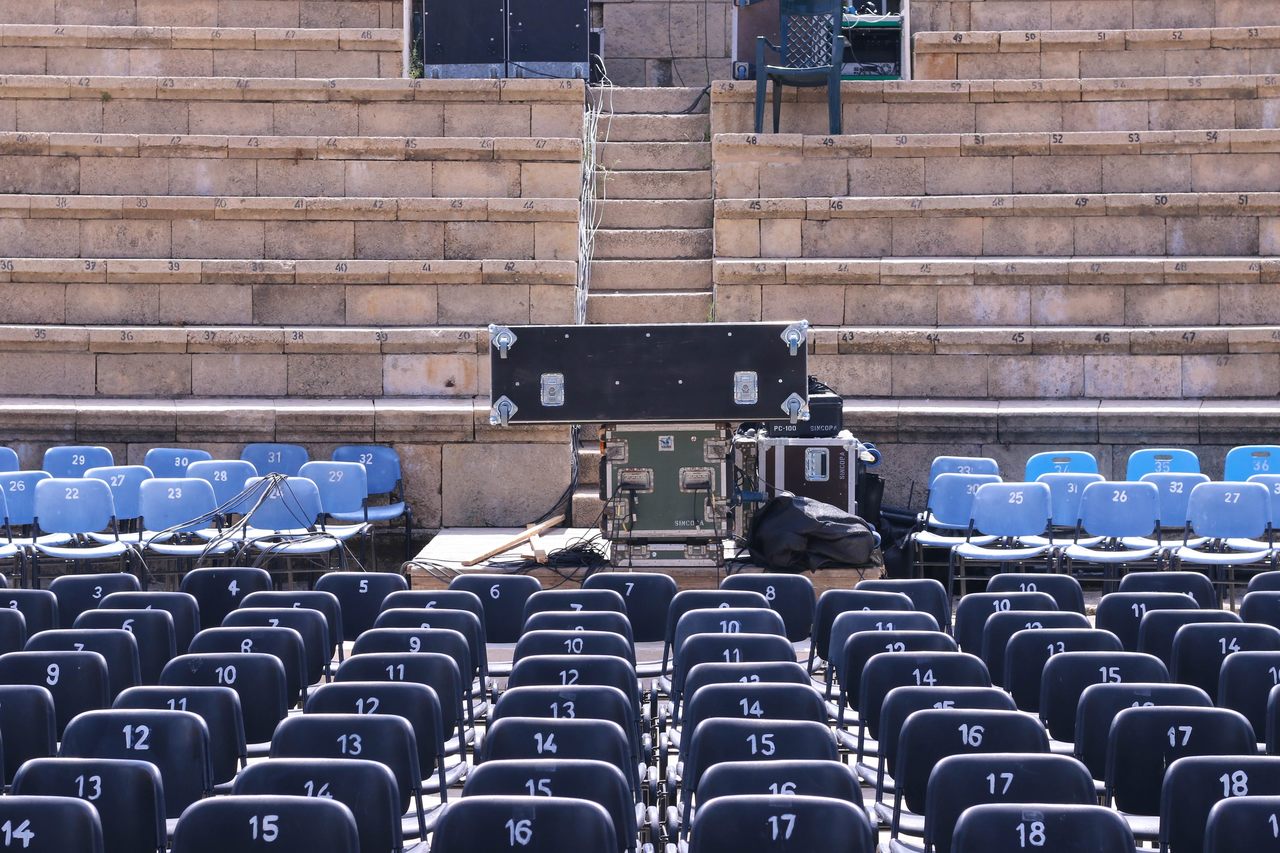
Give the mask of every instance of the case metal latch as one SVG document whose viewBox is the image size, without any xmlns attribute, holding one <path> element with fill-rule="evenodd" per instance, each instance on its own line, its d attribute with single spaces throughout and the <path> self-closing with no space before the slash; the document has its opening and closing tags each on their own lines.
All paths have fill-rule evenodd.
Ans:
<svg viewBox="0 0 1280 853">
<path fill-rule="evenodd" d="M 739 371 L 734 373 L 734 402 L 738 405 L 751 405 L 758 403 L 758 374 L 753 371 Z"/>
<path fill-rule="evenodd" d="M 488 327 L 491 345 L 498 349 L 500 358 L 505 360 L 511 347 L 517 342 L 517 335 L 508 327 L 491 324 Z"/>
<path fill-rule="evenodd" d="M 489 421 L 492 426 L 496 426 L 500 425 L 504 427 L 508 426 L 511 418 L 516 414 L 518 408 L 514 402 L 504 395 L 492 404 Z"/>
<path fill-rule="evenodd" d="M 782 339 L 788 346 L 790 356 L 796 356 L 799 352 L 800 348 L 804 346 L 806 342 L 809 325 L 807 321 L 800 321 L 787 327 L 781 334 Z"/>
<path fill-rule="evenodd" d="M 558 407 L 563 406 L 565 401 L 564 386 L 564 375 L 560 373 L 546 373 L 541 375 L 541 386 L 540 399 L 543 407 Z"/>
<path fill-rule="evenodd" d="M 798 393 L 792 393 L 781 405 L 782 410 L 789 416 L 790 423 L 794 424 L 801 420 L 809 420 L 809 411 L 807 403 Z"/>
</svg>

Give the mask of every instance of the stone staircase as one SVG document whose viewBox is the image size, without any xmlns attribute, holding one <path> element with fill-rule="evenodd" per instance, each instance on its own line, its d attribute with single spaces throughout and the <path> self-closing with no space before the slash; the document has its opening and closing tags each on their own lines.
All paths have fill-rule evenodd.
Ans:
<svg viewBox="0 0 1280 853">
<path fill-rule="evenodd" d="M 612 89 L 595 94 L 614 115 L 602 120 L 598 153 L 601 171 L 598 187 L 600 220 L 591 270 L 588 321 L 595 323 L 651 322 L 656 316 L 667 322 L 705 322 L 712 314 L 711 272 L 712 242 L 711 160 L 709 99 L 693 88 L 667 89 Z"/>
</svg>

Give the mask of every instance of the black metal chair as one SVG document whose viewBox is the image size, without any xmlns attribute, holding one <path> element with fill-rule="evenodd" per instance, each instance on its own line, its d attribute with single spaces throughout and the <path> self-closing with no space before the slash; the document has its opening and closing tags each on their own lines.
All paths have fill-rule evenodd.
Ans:
<svg viewBox="0 0 1280 853">
<path fill-rule="evenodd" d="M 827 86 L 831 135 L 840 134 L 842 126 L 842 115 L 840 85 L 845 42 L 842 33 L 842 0 L 780 0 L 780 45 L 774 45 L 761 35 L 756 39 L 756 68 L 757 86 L 755 112 L 755 133 L 763 133 L 765 99 L 767 83 L 773 81 L 773 131 L 779 132 L 782 86 L 809 87 Z M 780 65 L 766 65 L 766 47 L 771 49 L 780 56 Z"/>
</svg>

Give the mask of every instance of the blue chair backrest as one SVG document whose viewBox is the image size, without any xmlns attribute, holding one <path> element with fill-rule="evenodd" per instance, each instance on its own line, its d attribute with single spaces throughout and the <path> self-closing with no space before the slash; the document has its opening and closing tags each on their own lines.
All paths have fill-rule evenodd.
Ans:
<svg viewBox="0 0 1280 853">
<path fill-rule="evenodd" d="M 35 515 L 35 499 L 36 485 L 39 481 L 49 479 L 50 475 L 43 471 L 24 471 L 0 474 L 0 488 L 5 496 L 7 508 L 7 517 L 12 525 L 28 525 L 32 523 Z"/>
<path fill-rule="evenodd" d="M 304 463 L 298 475 L 314 482 L 319 492 L 321 507 L 326 514 L 359 512 L 363 510 L 369 494 L 365 467 L 359 463 L 349 462 L 316 461 Z"/>
<path fill-rule="evenodd" d="M 953 474 L 945 473 L 939 475 L 932 483 L 928 499 L 928 525 L 958 530 L 966 528 L 971 517 L 973 501 L 979 487 L 986 484 L 992 484 L 1001 482 L 1000 476 L 993 474 Z"/>
<path fill-rule="evenodd" d="M 250 513 L 249 522 L 255 528 L 274 531 L 308 528 L 314 526 L 322 511 L 319 491 L 315 483 L 302 477 L 290 477 L 280 484 L 269 484 L 265 478 L 252 478 L 245 483 L 246 488 L 253 489 L 253 494 L 247 499 L 249 505 L 265 492 L 265 496 L 260 505 Z"/>
<path fill-rule="evenodd" d="M 1184 527 L 1187 519 L 1187 507 L 1191 492 L 1197 485 L 1211 481 L 1207 475 L 1196 473 L 1147 473 L 1140 478 L 1140 482 L 1149 482 L 1155 484 L 1159 491 L 1161 524 L 1166 527 L 1177 528 Z"/>
<path fill-rule="evenodd" d="M 1024 472 L 1024 480 L 1033 481 L 1045 473 L 1099 473 L 1095 457 L 1090 453 L 1082 451 L 1051 451 L 1033 454 L 1027 461 Z"/>
<path fill-rule="evenodd" d="M 1280 473 L 1276 474 L 1254 475 L 1248 478 L 1248 482 L 1262 484 L 1267 488 L 1270 495 L 1270 504 L 1271 520 L 1274 528 L 1280 515 Z"/>
<path fill-rule="evenodd" d="M 1092 483 L 1085 488 L 1080 507 L 1080 520 L 1083 530 L 1091 534 L 1115 538 L 1130 536 L 1150 536 L 1161 525 L 1159 488 L 1154 484 L 1147 482 L 1120 482 L 1108 481 Z"/>
<path fill-rule="evenodd" d="M 1174 448 L 1152 448 L 1133 451 L 1129 456 L 1125 478 L 1129 480 L 1138 480 L 1151 473 L 1200 473 L 1200 463 L 1197 455 L 1190 450 Z"/>
<path fill-rule="evenodd" d="M 1047 484 L 1050 489 L 1052 509 L 1052 522 L 1055 527 L 1074 527 L 1079 519 L 1079 507 L 1085 489 L 1088 485 L 1104 480 L 1100 475 L 1093 473 L 1047 473 L 1039 476 L 1035 481 Z"/>
<path fill-rule="evenodd" d="M 7 447 L 0 446 L 0 471 L 8 472 L 12 472 L 21 470 L 20 461 L 15 451 Z"/>
<path fill-rule="evenodd" d="M 1270 497 L 1268 488 L 1259 483 L 1233 481 L 1216 483 L 1203 483 L 1193 488 L 1188 507 L 1188 525 L 1198 535 L 1213 538 L 1262 538 L 1270 529 Z"/>
<path fill-rule="evenodd" d="M 930 489 L 938 476 L 945 473 L 994 475 L 998 477 L 1000 473 L 998 463 L 995 459 L 982 457 L 938 456 L 933 461 L 930 468 L 929 479 Z"/>
<path fill-rule="evenodd" d="M 1013 537 L 1043 534 L 1048 527 L 1052 513 L 1052 501 L 1049 487 L 1043 483 L 989 483 L 979 487 L 975 495 L 971 515 L 974 529 L 982 534 Z"/>
<path fill-rule="evenodd" d="M 1256 474 L 1280 473 L 1280 445 L 1248 445 L 1234 448 L 1228 452 L 1224 464 L 1223 481 L 1244 481 Z"/>
<path fill-rule="evenodd" d="M 149 449 L 145 455 L 143 464 L 157 477 L 184 477 L 190 464 L 194 462 L 212 460 L 212 455 L 208 452 L 203 450 L 184 448 L 164 448 L 158 447 Z"/>
<path fill-rule="evenodd" d="M 377 445 L 345 445 L 335 449 L 332 457 L 334 461 L 359 463 L 365 467 L 369 495 L 379 495 L 389 493 L 395 490 L 402 479 L 402 465 L 398 454 L 392 447 Z"/>
<path fill-rule="evenodd" d="M 109 485 L 104 480 L 51 478 L 39 481 L 36 485 L 35 514 L 41 531 L 45 533 L 87 533 L 107 530 L 115 516 L 114 502 Z"/>
<path fill-rule="evenodd" d="M 298 475 L 301 466 L 310 460 L 309 454 L 305 447 L 298 445 L 274 443 L 252 443 L 245 446 L 241 454 L 241 459 L 252 463 L 260 474 L 278 473 L 293 476 Z"/>
<path fill-rule="evenodd" d="M 155 532 L 169 530 L 174 532 L 187 533 L 211 527 L 213 523 L 209 516 L 216 510 L 217 502 L 212 485 L 202 479 L 152 478 L 141 483 L 139 494 L 140 512 L 146 529 Z"/>
<path fill-rule="evenodd" d="M 113 466 L 114 461 L 111 451 L 105 447 L 95 446 L 59 446 L 50 448 L 44 453 L 42 469 L 55 478 L 73 478 L 85 476 L 85 472 L 91 468 Z"/>
<path fill-rule="evenodd" d="M 258 476 L 258 472 L 252 463 L 241 460 L 212 460 L 206 461 L 192 462 L 186 473 L 187 478 L 204 480 L 210 483 L 214 491 L 217 504 L 221 506 L 227 504 L 244 490 L 244 484 L 248 479 Z M 241 512 L 241 507 L 226 507 L 226 512 Z"/>
<path fill-rule="evenodd" d="M 152 478 L 151 470 L 144 466 L 109 466 L 89 469 L 83 476 L 106 481 L 111 491 L 117 520 L 130 520 L 140 517 L 140 487 L 143 482 Z"/>
</svg>

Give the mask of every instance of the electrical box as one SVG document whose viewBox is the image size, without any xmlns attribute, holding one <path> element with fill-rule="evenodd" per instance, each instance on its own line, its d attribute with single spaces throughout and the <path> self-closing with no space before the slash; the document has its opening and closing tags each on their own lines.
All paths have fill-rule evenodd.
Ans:
<svg viewBox="0 0 1280 853">
<path fill-rule="evenodd" d="M 543 78 L 547 77 L 587 79 L 590 71 L 590 13 L 588 0 L 508 0 L 508 39 L 507 76 L 518 78 Z"/>
<path fill-rule="evenodd" d="M 424 78 L 502 78 L 505 74 L 507 25 L 505 0 L 470 0 L 461 4 L 454 0 L 422 0 L 419 29 Z"/>
</svg>

